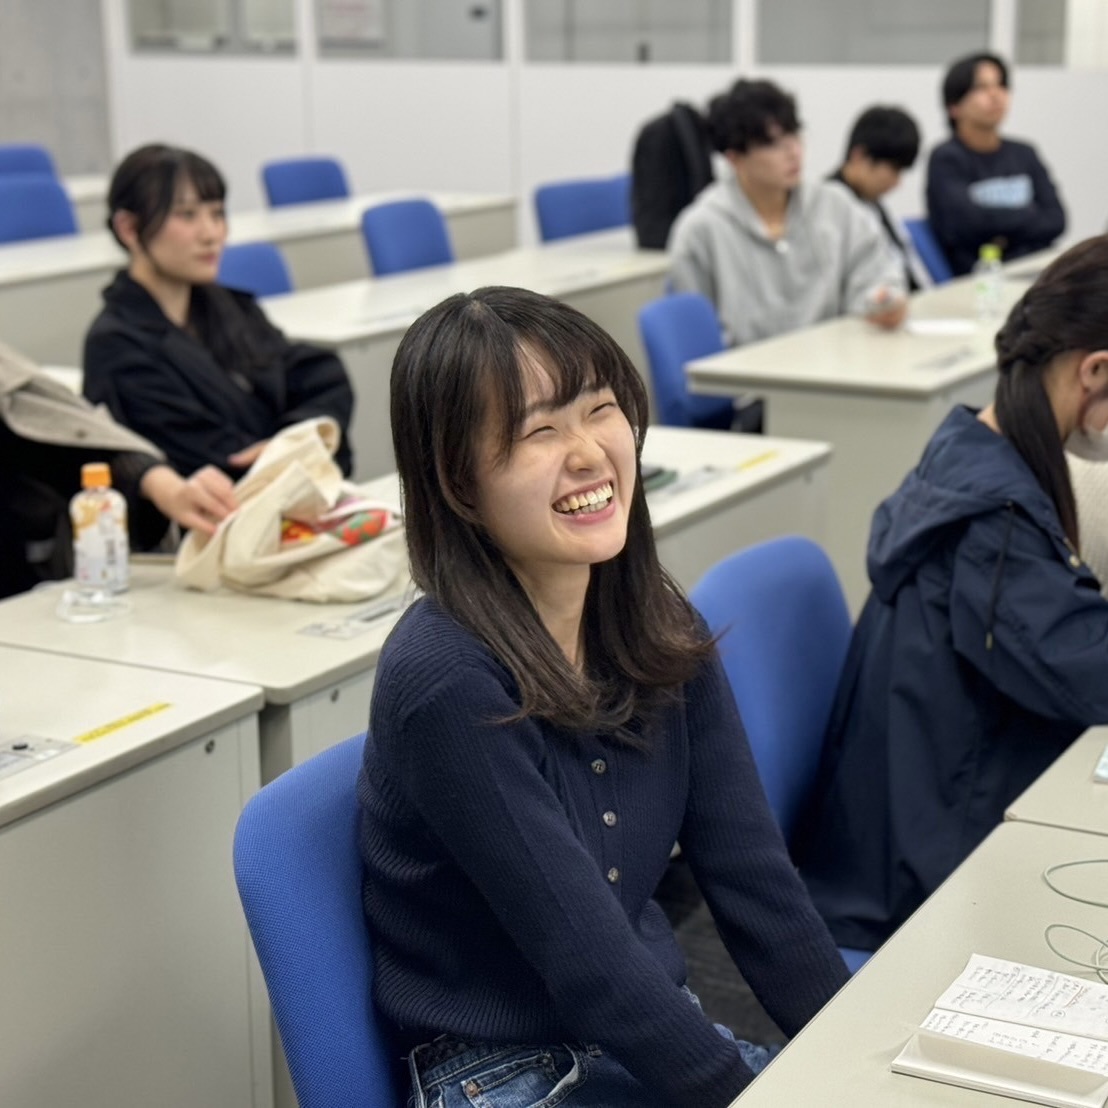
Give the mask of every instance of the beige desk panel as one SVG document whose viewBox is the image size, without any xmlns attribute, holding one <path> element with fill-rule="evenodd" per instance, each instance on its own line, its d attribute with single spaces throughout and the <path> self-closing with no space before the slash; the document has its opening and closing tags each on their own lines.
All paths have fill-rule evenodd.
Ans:
<svg viewBox="0 0 1108 1108">
<path fill-rule="evenodd" d="M 0 940 L 5 962 L 0 1001 L 0 1062 L 4 1103 L 25 1108 L 223 1105 L 266 1107 L 273 1101 L 266 993 L 251 950 L 231 871 L 230 843 L 238 813 L 259 784 L 256 712 L 262 697 L 256 688 L 0 646 L 0 713 L 5 733 L 69 739 L 163 701 L 172 707 L 116 729 L 51 761 L 0 779 L 0 871 L 3 875 Z"/>
<path fill-rule="evenodd" d="M 1051 953 L 1042 937 L 1048 923 L 1062 922 L 1104 935 L 1106 910 L 1061 898 L 1041 882 L 1044 867 L 1067 860 L 1104 857 L 1104 838 L 1067 830 L 1015 822 L 1002 824 L 958 870 L 785 1049 L 734 1103 L 735 1108 L 790 1108 L 807 1104 L 828 1108 L 998 1108 L 1014 1101 L 890 1072 L 889 1065 L 947 986 L 956 978 L 973 952 L 1068 972 L 1078 972 Z M 1103 896 L 1103 873 L 1072 877 L 1072 887 L 1088 896 Z"/>
<path fill-rule="evenodd" d="M 1095 782 L 1092 775 L 1108 743 L 1108 725 L 1089 729 L 1034 783 L 1010 804 L 1005 814 L 1006 820 L 1024 821 L 1108 836 L 1108 782 Z"/>
</svg>

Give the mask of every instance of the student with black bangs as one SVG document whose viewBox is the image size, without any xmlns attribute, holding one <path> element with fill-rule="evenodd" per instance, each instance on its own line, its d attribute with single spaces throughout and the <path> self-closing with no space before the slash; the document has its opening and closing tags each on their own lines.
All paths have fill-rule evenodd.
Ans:
<svg viewBox="0 0 1108 1108">
<path fill-rule="evenodd" d="M 913 166 L 918 156 L 920 141 L 919 131 L 914 119 L 906 112 L 893 106 L 875 105 L 863 110 L 852 126 L 842 164 L 828 179 L 845 187 L 849 193 L 877 216 L 889 244 L 903 263 L 908 291 L 917 291 L 931 284 L 922 260 L 918 257 L 904 228 L 882 203 L 883 198 L 899 185 L 902 173 Z"/>
<path fill-rule="evenodd" d="M 1007 64 L 994 53 L 980 52 L 958 59 L 949 68 L 942 83 L 942 99 L 952 137 L 932 150 L 928 166 L 926 193 L 930 222 L 955 276 L 971 271 L 983 243 L 999 245 L 1007 261 L 1051 246 L 1065 231 L 1066 217 L 1054 183 L 1032 144 L 1003 137 L 1001 131 L 1010 103 L 1010 81 Z"/>
<path fill-rule="evenodd" d="M 642 380 L 628 358 L 594 322 L 562 303 L 520 289 L 488 288 L 454 296 L 422 316 L 405 335 L 392 366 L 391 413 L 413 578 L 425 593 L 400 620 L 381 653 L 359 790 L 365 907 L 375 958 L 374 1002 L 396 1027 L 417 1107 L 564 1105 L 568 1108 L 724 1107 L 768 1061 L 769 1053 L 711 1025 L 687 987 L 684 961 L 667 920 L 651 898 L 678 839 L 736 965 L 783 1031 L 794 1035 L 846 980 L 845 966 L 799 881 L 762 792 L 740 719 L 708 631 L 657 559 L 638 461 L 649 410 Z"/>
<path fill-rule="evenodd" d="M 881 328 L 897 328 L 907 312 L 903 268 L 887 247 L 877 220 L 834 184 L 803 184 L 803 140 L 795 99 L 769 80 L 742 80 L 711 101 L 707 122 L 716 147 L 729 164 L 729 171 L 702 192 L 677 218 L 669 240 L 670 280 L 677 291 L 699 292 L 713 302 L 730 342 L 736 345 L 762 340 L 844 314 L 862 315 Z"/>
<path fill-rule="evenodd" d="M 353 408 L 353 393 L 345 370 L 335 353 L 301 343 L 291 343 L 266 318 L 252 295 L 215 284 L 227 232 L 224 181 L 213 164 L 192 152 L 158 144 L 135 149 L 118 167 L 109 186 L 109 228 L 130 256 L 130 263 L 103 292 L 104 306 L 85 339 L 83 392 L 90 401 L 107 405 L 115 418 L 157 445 L 180 474 L 211 464 L 237 477 L 255 460 L 268 439 L 285 426 L 324 414 L 337 420 L 344 435 L 335 460 L 348 475 L 353 461 L 347 436 Z"/>
</svg>

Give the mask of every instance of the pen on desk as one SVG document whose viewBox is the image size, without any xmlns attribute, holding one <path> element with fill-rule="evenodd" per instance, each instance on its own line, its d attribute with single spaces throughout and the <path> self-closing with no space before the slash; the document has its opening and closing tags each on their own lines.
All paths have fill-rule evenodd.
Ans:
<svg viewBox="0 0 1108 1108">
<path fill-rule="evenodd" d="M 740 472 L 764 463 L 777 457 L 780 452 L 777 450 L 768 450 L 752 457 L 738 464 L 735 468 Z"/>
</svg>

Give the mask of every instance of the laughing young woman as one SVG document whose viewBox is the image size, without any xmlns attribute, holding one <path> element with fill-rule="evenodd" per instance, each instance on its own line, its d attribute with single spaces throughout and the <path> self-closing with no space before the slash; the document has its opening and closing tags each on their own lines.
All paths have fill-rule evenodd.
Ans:
<svg viewBox="0 0 1108 1108">
<path fill-rule="evenodd" d="M 408 1062 L 416 1106 L 616 1108 L 672 1105 L 723 1108 L 743 1089 L 770 1055 L 711 1024 L 685 985 L 685 964 L 666 917 L 651 898 L 678 839 L 736 964 L 782 1030 L 793 1035 L 847 979 L 843 963 L 796 875 L 762 792 L 738 713 L 712 643 L 688 602 L 658 563 L 638 465 L 648 405 L 640 376 L 603 330 L 568 306 L 521 289 L 489 288 L 451 298 L 418 319 L 401 343 L 392 372 L 392 420 L 413 576 L 426 595 L 400 620 L 381 656 L 360 783 L 365 907 L 376 956 L 375 1003 L 394 1023 Z"/>
</svg>

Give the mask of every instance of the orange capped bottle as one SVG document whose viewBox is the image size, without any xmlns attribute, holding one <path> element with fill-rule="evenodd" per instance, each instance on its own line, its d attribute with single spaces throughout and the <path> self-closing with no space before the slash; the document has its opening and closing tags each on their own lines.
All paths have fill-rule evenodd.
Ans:
<svg viewBox="0 0 1108 1108">
<path fill-rule="evenodd" d="M 129 584 L 129 545 L 126 501 L 120 493 L 111 487 L 111 471 L 107 463 L 90 463 L 82 466 L 81 476 L 82 488 L 72 499 L 70 505 L 74 550 L 74 574 L 79 590 L 102 590 L 112 593 L 125 592 Z"/>
</svg>

